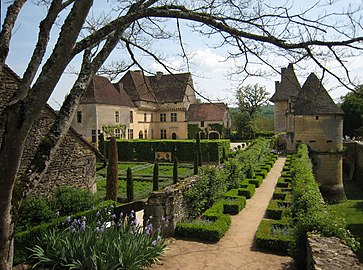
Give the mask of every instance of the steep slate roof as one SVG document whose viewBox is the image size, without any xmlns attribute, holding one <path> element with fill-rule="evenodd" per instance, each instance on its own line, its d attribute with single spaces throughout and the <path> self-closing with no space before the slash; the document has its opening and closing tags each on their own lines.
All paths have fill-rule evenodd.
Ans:
<svg viewBox="0 0 363 270">
<path fill-rule="evenodd" d="M 163 103 L 164 102 L 182 102 L 186 94 L 186 90 L 188 85 L 192 86 L 192 81 L 190 73 L 171 74 L 159 74 L 155 76 L 144 76 L 141 71 L 129 71 L 121 78 L 122 79 L 118 82 L 122 84 L 124 89 L 129 95 L 133 101 L 151 101 Z"/>
<path fill-rule="evenodd" d="M 290 100 L 289 99 L 292 95 L 296 97 L 301 88 L 294 71 L 293 64 L 290 63 L 287 68 L 282 68 L 281 71 L 281 82 L 276 81 L 275 91 L 274 95 L 270 98 L 270 101 L 274 102 L 275 101 Z"/>
<path fill-rule="evenodd" d="M 130 98 L 123 89 L 120 89 L 117 85 L 115 86 L 106 78 L 101 76 L 95 75 L 92 80 L 89 86 L 81 100 L 80 104 L 99 104 L 114 105 L 123 106 L 134 107 L 134 105 Z"/>
<path fill-rule="evenodd" d="M 313 115 L 340 114 L 344 114 L 342 110 L 336 105 L 326 90 L 321 83 L 317 76 L 313 73 L 311 73 L 305 82 L 299 94 L 295 103 L 292 108 L 294 115 Z"/>
<path fill-rule="evenodd" d="M 201 104 L 191 104 L 189 107 L 187 114 L 187 121 L 223 121 L 225 113 L 228 109 L 225 103 L 203 103 Z"/>
</svg>

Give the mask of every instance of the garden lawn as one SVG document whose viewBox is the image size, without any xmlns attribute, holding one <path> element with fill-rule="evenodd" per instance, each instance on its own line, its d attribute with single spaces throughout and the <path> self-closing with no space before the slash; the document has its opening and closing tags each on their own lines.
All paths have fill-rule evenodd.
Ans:
<svg viewBox="0 0 363 270">
<path fill-rule="evenodd" d="M 153 185 L 153 183 L 149 181 L 134 181 L 134 199 L 135 201 L 147 198 L 149 197 L 152 191 Z M 97 191 L 96 195 L 97 199 L 102 199 L 105 197 L 106 193 L 106 179 L 102 178 L 103 179 L 97 180 Z M 120 198 L 122 202 L 125 202 L 127 198 L 126 189 L 126 181 L 124 180 L 119 180 L 118 198 Z M 161 189 L 172 184 L 172 179 L 167 180 L 159 182 L 159 188 Z"/>
<path fill-rule="evenodd" d="M 330 205 L 329 207 L 333 208 L 333 209 L 342 214 L 345 218 L 349 229 L 354 235 L 360 239 L 360 249 L 356 252 L 360 262 L 363 262 L 363 191 L 358 188 L 354 183 L 350 182 L 345 182 L 344 185 L 347 198 L 347 201 L 339 204 Z"/>
</svg>

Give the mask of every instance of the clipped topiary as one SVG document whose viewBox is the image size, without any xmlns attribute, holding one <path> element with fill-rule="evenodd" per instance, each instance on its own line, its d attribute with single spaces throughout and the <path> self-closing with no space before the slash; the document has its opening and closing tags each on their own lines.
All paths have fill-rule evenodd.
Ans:
<svg viewBox="0 0 363 270">
<path fill-rule="evenodd" d="M 109 157 L 107 169 L 106 193 L 106 199 L 109 200 L 117 201 L 118 187 L 118 152 L 116 140 L 114 137 L 111 137 L 109 144 Z"/>
<path fill-rule="evenodd" d="M 126 177 L 127 185 L 127 198 L 128 202 L 132 202 L 134 199 L 134 189 L 132 173 L 131 168 L 128 168 L 127 171 L 127 179 Z"/>
<path fill-rule="evenodd" d="M 178 161 L 177 157 L 174 158 L 173 169 L 173 184 L 176 184 L 178 181 Z"/>
<path fill-rule="evenodd" d="M 202 160 L 201 149 L 200 134 L 198 131 L 196 134 L 196 151 L 198 154 L 198 166 L 202 166 Z"/>
<path fill-rule="evenodd" d="M 159 190 L 159 170 L 157 161 L 154 165 L 153 174 L 153 191 L 155 191 Z"/>
</svg>

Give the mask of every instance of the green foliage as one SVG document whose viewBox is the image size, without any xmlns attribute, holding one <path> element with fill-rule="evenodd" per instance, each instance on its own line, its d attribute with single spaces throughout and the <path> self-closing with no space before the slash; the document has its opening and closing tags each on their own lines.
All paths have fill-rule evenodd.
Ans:
<svg viewBox="0 0 363 270">
<path fill-rule="evenodd" d="M 153 174 L 153 191 L 158 191 L 159 189 L 159 167 L 157 161 L 154 165 Z"/>
<path fill-rule="evenodd" d="M 238 194 L 239 196 L 243 196 L 247 198 L 248 199 L 252 198 L 252 197 L 255 192 L 255 186 L 251 184 L 247 184 L 249 185 L 241 185 L 240 188 L 236 189 L 238 190 Z"/>
<path fill-rule="evenodd" d="M 200 174 L 199 179 L 193 187 L 189 190 L 183 194 L 186 205 L 189 212 L 189 217 L 194 218 L 200 216 L 204 211 L 212 206 L 217 200 L 221 198 L 223 194 L 226 190 L 226 185 L 224 180 L 222 176 L 216 168 L 212 166 L 208 166 L 202 170 Z"/>
<path fill-rule="evenodd" d="M 118 152 L 116 140 L 114 137 L 111 137 L 109 145 L 109 156 L 107 168 L 107 178 L 106 195 L 106 199 L 111 200 L 113 200 L 117 202 L 118 186 Z"/>
<path fill-rule="evenodd" d="M 284 252 L 288 251 L 290 245 L 293 240 L 291 232 L 291 228 L 290 228 L 288 223 L 281 221 L 263 219 L 260 224 L 256 233 L 256 243 L 259 248 L 265 248 Z"/>
<path fill-rule="evenodd" d="M 220 215 L 215 221 L 205 220 L 204 219 L 200 220 L 196 220 L 192 222 L 178 222 L 174 233 L 178 236 L 189 237 L 193 237 L 209 241 L 215 242 L 222 238 L 229 228 L 231 223 L 231 217 L 228 215 Z"/>
<path fill-rule="evenodd" d="M 131 202 L 134 200 L 134 189 L 132 173 L 131 168 L 128 168 L 127 171 L 126 183 L 127 185 L 127 199 L 130 203 Z"/>
<path fill-rule="evenodd" d="M 42 224 L 34 227 L 32 227 L 25 231 L 17 232 L 15 236 L 14 247 L 14 265 L 23 263 L 27 260 L 30 255 L 29 248 L 35 244 L 38 240 L 41 237 L 53 227 L 57 227 L 65 221 L 69 217 L 64 216 L 57 218 L 53 219 L 47 223 Z M 70 218 L 72 220 L 79 217 L 84 216 L 90 221 L 94 218 L 98 210 L 106 208 L 115 203 L 112 201 L 104 201 L 92 210 L 88 210 L 71 215 Z"/>
<path fill-rule="evenodd" d="M 324 236 L 335 236 L 343 240 L 355 251 L 360 245 L 346 228 L 345 220 L 337 213 L 330 210 L 323 201 L 320 193 L 318 184 L 315 180 L 311 170 L 312 166 L 308 154 L 308 150 L 306 145 L 302 144 L 299 147 L 296 157 L 292 163 L 291 175 L 293 176 L 292 184 L 293 190 L 292 196 L 293 202 L 291 209 L 294 227 L 293 228 L 293 240 L 291 247 L 291 253 L 299 266 L 304 267 L 305 264 L 306 252 L 306 238 L 307 233 L 313 231 L 319 233 Z"/>
<path fill-rule="evenodd" d="M 200 134 L 199 132 L 195 134 L 196 139 L 195 148 L 196 153 L 197 151 L 198 162 L 198 166 L 202 166 L 202 154 L 200 138 Z"/>
<path fill-rule="evenodd" d="M 170 152 L 177 157 L 179 162 L 193 162 L 194 158 L 192 154 L 194 152 L 195 140 L 146 140 L 117 140 L 119 161 L 142 161 L 153 162 L 154 160 L 155 152 Z M 230 148 L 230 140 L 201 140 L 202 161 L 207 162 L 209 157 L 209 162 L 219 162 L 223 156 L 223 148 L 225 148 L 225 152 L 228 153 Z M 109 143 L 109 141 L 106 141 L 106 150 Z"/>
<path fill-rule="evenodd" d="M 204 131 L 198 127 L 198 124 L 188 124 L 188 128 L 187 126 L 188 132 L 188 139 L 193 139 L 195 138 L 195 134 Z"/>
<path fill-rule="evenodd" d="M 344 135 L 348 135 L 352 137 L 355 136 L 363 136 L 363 133 L 359 133 L 359 128 L 363 127 L 363 86 L 361 85 L 355 89 L 356 93 L 352 92 L 348 93 L 346 96 L 342 97 L 343 101 L 340 108 L 344 111 L 344 124 L 343 129 Z"/>
<path fill-rule="evenodd" d="M 173 184 L 176 184 L 178 181 L 178 161 L 177 157 L 174 157 L 173 170 Z"/>
<path fill-rule="evenodd" d="M 164 241 L 160 236 L 158 230 L 154 230 L 149 226 L 143 229 L 135 223 L 133 214 L 128 218 L 121 218 L 116 226 L 109 223 L 115 218 L 111 214 L 111 209 L 105 209 L 106 211 L 100 211 L 96 213 L 97 216 L 95 222 L 90 222 L 85 218 L 75 219 L 67 223 L 65 227 L 53 228 L 44 233 L 39 239 L 39 243 L 31 248 L 31 259 L 35 266 L 56 269 L 141 269 L 153 263 L 164 251 L 166 246 Z"/>
<path fill-rule="evenodd" d="M 69 186 L 61 186 L 57 187 L 52 197 L 51 202 L 52 208 L 55 212 L 59 212 L 60 216 L 71 215 L 89 209 L 94 203 L 94 197 L 92 193 L 88 190 L 84 189 L 79 189 Z"/>
<path fill-rule="evenodd" d="M 239 184 L 240 180 L 245 178 L 244 172 L 242 168 L 241 163 L 236 159 L 229 159 L 229 160 L 225 162 L 225 165 L 224 172 L 226 176 L 227 186 L 227 190 L 239 187 Z"/>
<path fill-rule="evenodd" d="M 25 199 L 22 202 L 18 212 L 18 218 L 16 222 L 16 231 L 22 231 L 27 230 L 32 227 L 38 225 L 43 222 L 47 222 L 51 219 L 55 217 L 55 212 L 52 211 L 49 205 L 49 203 L 45 198 L 41 197 L 30 196 Z"/>
</svg>

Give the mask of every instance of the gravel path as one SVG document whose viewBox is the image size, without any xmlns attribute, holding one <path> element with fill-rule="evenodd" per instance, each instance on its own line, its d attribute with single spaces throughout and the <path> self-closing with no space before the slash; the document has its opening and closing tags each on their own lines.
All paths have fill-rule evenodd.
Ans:
<svg viewBox="0 0 363 270">
<path fill-rule="evenodd" d="M 160 263 L 151 267 L 151 269 L 186 270 L 192 270 L 221 269 L 226 270 L 245 269 L 252 270 L 261 269 L 266 270 L 283 269 L 287 270 L 294 269 L 292 265 L 292 259 L 287 256 L 283 256 L 276 254 L 266 253 L 256 250 L 254 242 L 254 237 L 261 219 L 263 218 L 266 208 L 274 190 L 275 185 L 280 174 L 286 158 L 279 158 L 269 173 L 260 187 L 256 191 L 253 197 L 247 201 L 246 207 L 237 215 L 232 217 L 232 223 L 230 228 L 224 237 L 219 242 L 212 244 L 211 243 L 172 239 L 167 251 Z"/>
</svg>

